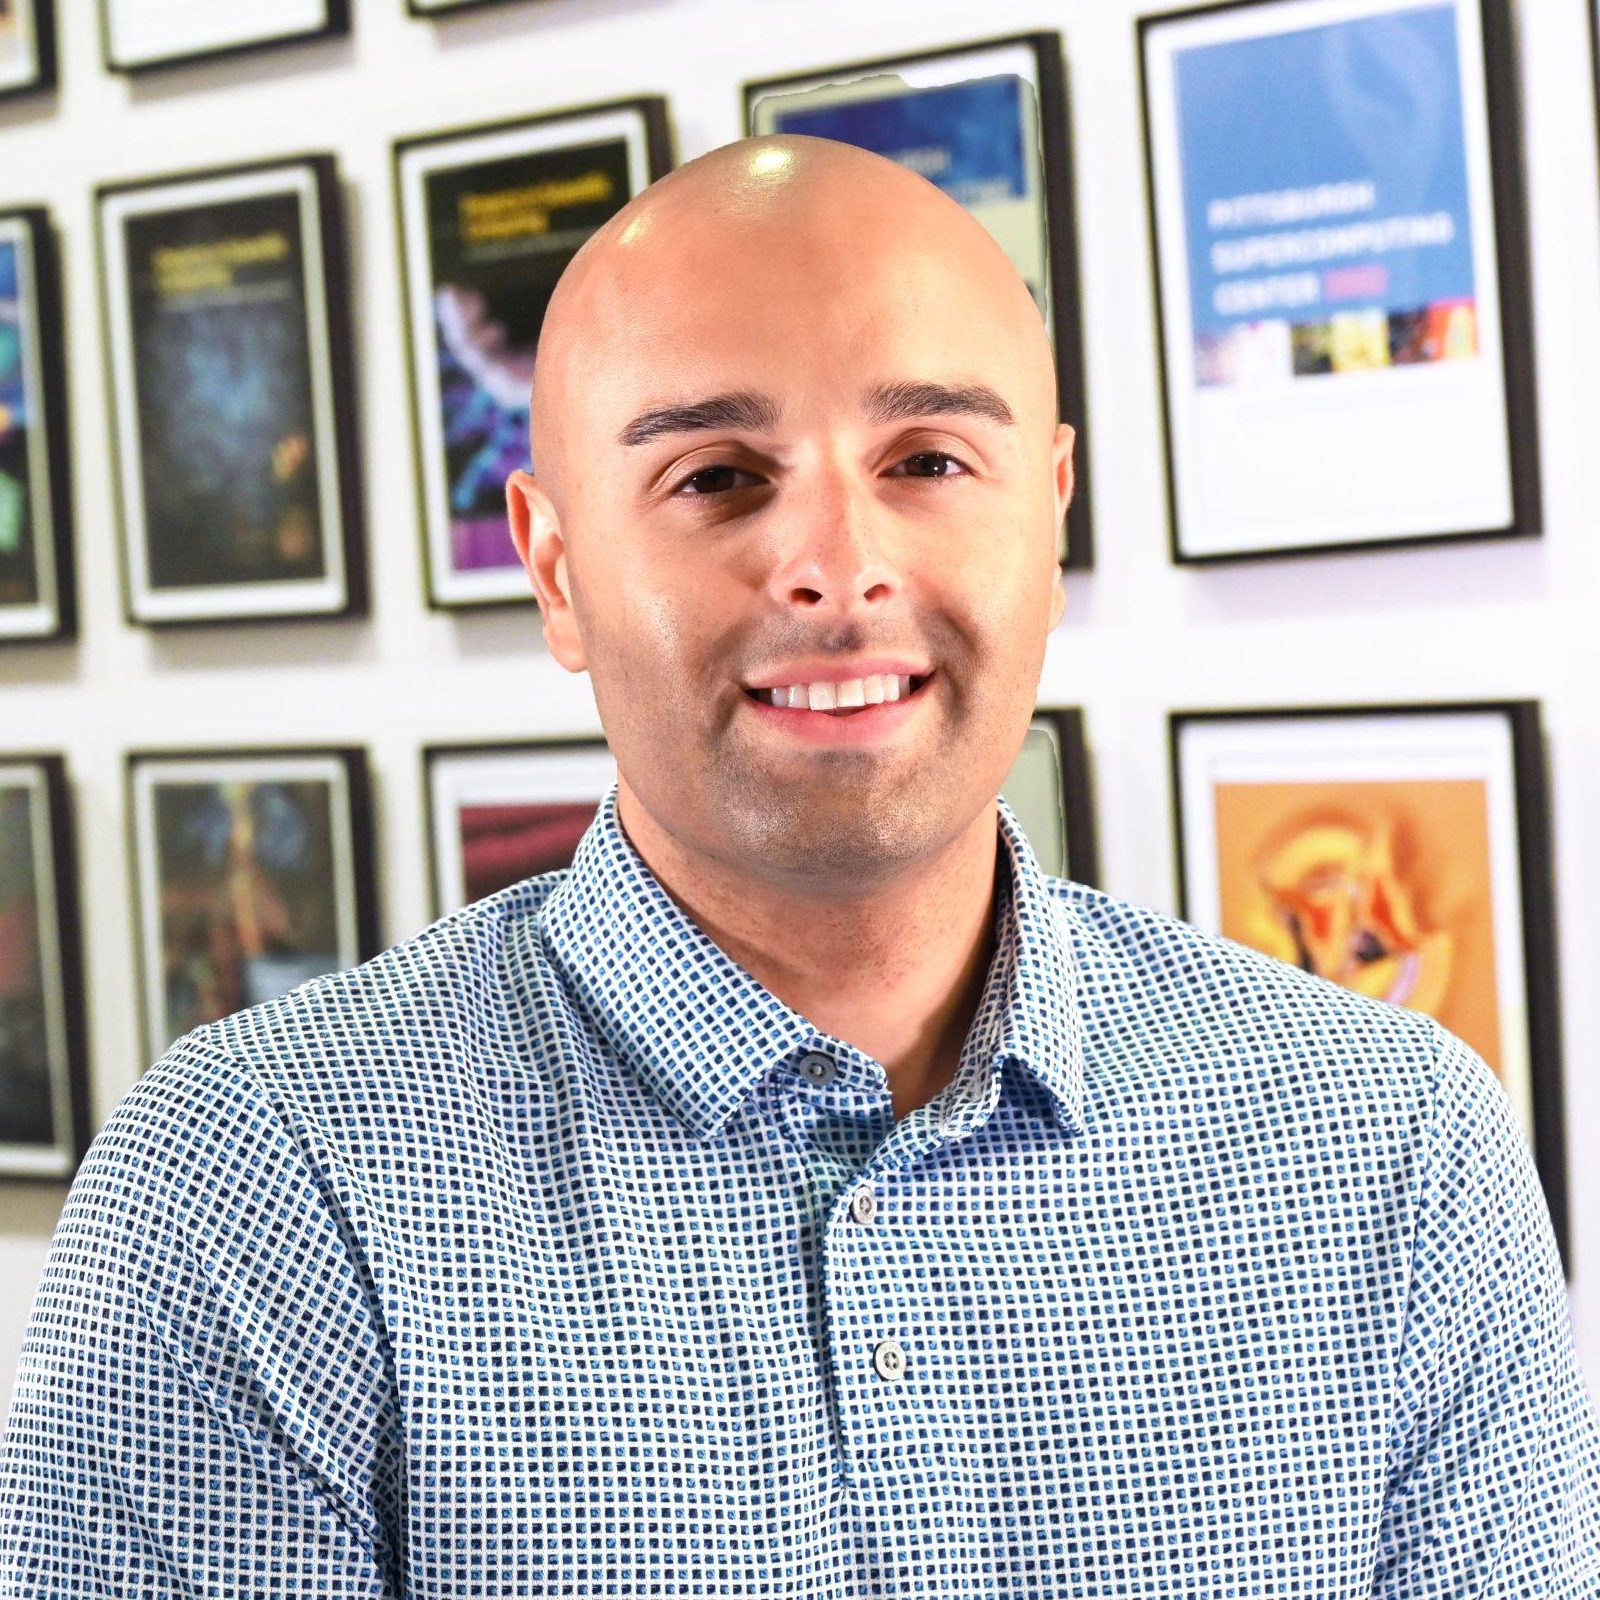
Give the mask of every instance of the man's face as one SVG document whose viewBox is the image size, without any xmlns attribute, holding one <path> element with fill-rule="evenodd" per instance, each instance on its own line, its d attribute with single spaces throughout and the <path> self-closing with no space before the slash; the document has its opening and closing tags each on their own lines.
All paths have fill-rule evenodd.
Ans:
<svg viewBox="0 0 1600 1600">
<path fill-rule="evenodd" d="M 764 218 L 729 227 L 669 216 L 672 239 L 585 289 L 577 377 L 563 389 L 559 516 L 569 614 L 554 595 L 544 609 L 552 651 L 569 667 L 586 667 L 625 786 L 680 845 L 734 869 L 821 893 L 859 891 L 952 842 L 994 797 L 1014 760 L 1032 711 L 1047 632 L 1061 611 L 1056 539 L 1070 486 L 1070 431 L 1055 429 L 1053 374 L 1038 372 L 1041 331 L 1001 298 L 1022 285 L 974 281 L 973 248 L 941 248 L 918 224 L 863 216 L 848 205 L 784 232 Z M 835 683 L 835 700 L 907 689 L 907 698 L 829 714 L 827 690 L 806 689 L 801 707 L 771 704 L 771 691 Z"/>
</svg>

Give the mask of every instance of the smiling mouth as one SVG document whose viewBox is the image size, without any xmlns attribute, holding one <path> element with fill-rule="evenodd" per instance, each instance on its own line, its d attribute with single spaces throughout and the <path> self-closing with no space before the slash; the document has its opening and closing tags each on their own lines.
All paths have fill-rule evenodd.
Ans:
<svg viewBox="0 0 1600 1600">
<path fill-rule="evenodd" d="M 850 717 L 884 704 L 893 704 L 912 697 L 928 682 L 932 674 L 907 676 L 877 675 L 840 682 L 822 682 L 774 688 L 745 689 L 745 694 L 760 704 L 784 709 L 799 710 L 835 717 Z"/>
</svg>

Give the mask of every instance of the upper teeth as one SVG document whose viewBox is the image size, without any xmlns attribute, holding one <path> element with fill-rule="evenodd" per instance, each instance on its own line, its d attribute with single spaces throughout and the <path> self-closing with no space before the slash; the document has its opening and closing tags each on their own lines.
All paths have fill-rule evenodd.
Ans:
<svg viewBox="0 0 1600 1600">
<path fill-rule="evenodd" d="M 866 677 L 838 682 L 822 682 L 759 690 L 758 695 L 775 706 L 823 711 L 897 701 L 910 695 L 911 678 L 905 675 L 870 675 Z"/>
</svg>

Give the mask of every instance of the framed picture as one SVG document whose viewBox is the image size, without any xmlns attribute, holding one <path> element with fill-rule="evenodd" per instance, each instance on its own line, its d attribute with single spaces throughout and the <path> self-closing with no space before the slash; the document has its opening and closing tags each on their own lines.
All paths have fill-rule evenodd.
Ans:
<svg viewBox="0 0 1600 1600">
<path fill-rule="evenodd" d="M 434 914 L 436 918 L 523 879 L 566 867 L 618 772 L 613 756 L 602 738 L 427 746 L 423 752 Z"/>
<path fill-rule="evenodd" d="M 1001 793 L 1018 817 L 1044 872 L 1094 886 L 1098 878 L 1097 852 L 1082 711 L 1076 708 L 1038 708 Z"/>
<path fill-rule="evenodd" d="M 448 15 L 500 6 L 514 2 L 514 0 L 406 0 L 407 13 L 414 17 L 431 17 Z"/>
<path fill-rule="evenodd" d="M 358 964 L 377 952 L 376 904 L 370 800 L 364 751 L 345 747 L 211 751 L 133 751 L 126 760 L 144 1050 L 150 1062 L 189 1029 L 279 996 L 313 978 Z"/>
<path fill-rule="evenodd" d="M 1588 11 L 1590 54 L 1591 58 L 1591 74 L 1597 113 L 1600 114 L 1600 0 L 1589 0 Z"/>
<path fill-rule="evenodd" d="M 1180 564 L 1539 533 L 1540 510 L 1528 276 L 1513 46 L 1505 0 L 1248 0 L 1139 21 L 1165 417 L 1172 557 Z"/>
<path fill-rule="evenodd" d="M 0 755 L 0 1177 L 71 1181 L 91 1136 L 82 954 L 69 796 L 63 758 L 57 755 Z"/>
<path fill-rule="evenodd" d="M 0 100 L 55 88 L 57 79 L 54 0 L 0 0 Z"/>
<path fill-rule="evenodd" d="M 1566 1200 L 1554 908 L 1541 718 L 1537 702 L 1512 702 L 1176 713 L 1170 720 L 1181 916 L 1365 995 L 1428 1013 L 1476 1050 L 1500 1078 L 1534 1152 L 1563 1254 L 1566 1249 Z"/>
<path fill-rule="evenodd" d="M 403 140 L 393 150 L 412 390 L 420 520 L 429 605 L 439 608 L 536 602 L 506 525 L 505 482 L 512 470 L 529 467 L 529 399 L 540 326 L 555 283 L 584 240 L 672 165 L 665 101 L 646 97 Z"/>
<path fill-rule="evenodd" d="M 1057 363 L 1060 417 L 1078 428 L 1075 493 L 1066 521 L 1062 565 L 1080 569 L 1092 563 L 1086 408 L 1068 94 L 1061 37 L 1041 31 L 745 83 L 745 121 L 749 134 L 808 134 L 850 143 L 896 160 L 925 177 L 965 207 L 1000 244 L 1029 288 L 1053 336 Z"/>
<path fill-rule="evenodd" d="M 66 445 L 65 371 L 61 285 L 53 230 L 43 209 L 0 210 L 0 642 L 63 639 L 76 631 L 70 504 L 71 485 Z"/>
<path fill-rule="evenodd" d="M 136 73 L 345 34 L 350 32 L 349 0 L 203 0 L 100 0 L 103 56 L 108 71 Z"/>
<path fill-rule="evenodd" d="M 333 158 L 314 155 L 254 165 L 101 186 L 97 196 L 126 616 L 132 623 L 161 624 L 356 613 L 365 609 L 345 252 Z"/>
</svg>

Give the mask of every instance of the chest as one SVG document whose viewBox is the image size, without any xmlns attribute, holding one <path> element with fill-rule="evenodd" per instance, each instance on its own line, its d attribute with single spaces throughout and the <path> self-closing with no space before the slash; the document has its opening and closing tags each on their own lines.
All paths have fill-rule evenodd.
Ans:
<svg viewBox="0 0 1600 1600">
<path fill-rule="evenodd" d="M 1166 1594 L 1215 1594 L 1219 1562 L 1239 1579 L 1239 1551 L 1258 1550 L 1262 1573 L 1291 1571 L 1298 1549 L 1327 1594 L 1329 1535 L 1314 1512 L 1324 1494 L 1355 1574 L 1382 1478 L 1380 1388 L 1370 1380 L 1396 1307 L 1339 1293 L 1325 1255 L 1349 1247 L 1263 1195 L 1172 1196 L 1090 1171 L 1073 1152 L 1028 1150 L 995 1129 L 924 1161 L 847 1170 L 784 1145 L 704 1154 L 694 1164 L 644 1163 L 636 1150 L 577 1149 L 534 1185 L 466 1196 L 469 1226 L 418 1237 L 383 1263 L 404 1425 L 415 1593 L 450 1595 L 488 1560 L 511 1565 L 505 1592 L 592 1593 L 616 1578 L 615 1593 L 1114 1593 L 1100 1584 L 1135 1552 Z"/>
</svg>

